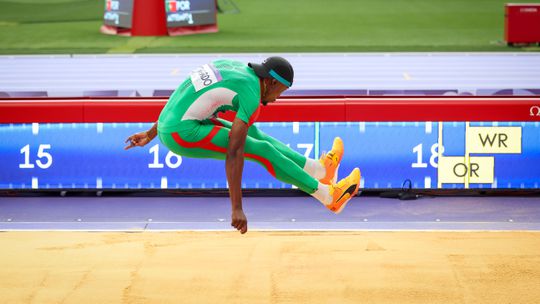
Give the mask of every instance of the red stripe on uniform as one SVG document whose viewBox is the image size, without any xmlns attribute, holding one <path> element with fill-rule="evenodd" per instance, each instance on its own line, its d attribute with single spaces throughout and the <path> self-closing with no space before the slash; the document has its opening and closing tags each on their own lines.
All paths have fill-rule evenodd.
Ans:
<svg viewBox="0 0 540 304">
<path fill-rule="evenodd" d="M 206 137 L 199 141 L 195 142 L 188 142 L 182 139 L 177 132 L 171 133 L 171 135 L 174 141 L 181 146 L 187 148 L 202 148 L 217 152 L 227 154 L 227 149 L 216 145 L 211 142 L 212 138 L 218 133 L 221 127 L 217 126 L 214 126 L 210 133 Z M 245 152 L 245 156 L 251 158 L 260 162 L 265 166 L 267 170 L 272 176 L 276 177 L 275 170 L 273 166 L 269 160 L 263 157 L 254 154 L 246 153 Z"/>
<path fill-rule="evenodd" d="M 253 154 L 246 153 L 245 156 L 256 160 L 260 162 L 265 166 L 267 170 L 272 176 L 276 177 L 275 170 L 273 166 L 269 160 L 260 156 Z"/>
<path fill-rule="evenodd" d="M 215 126 L 214 126 L 210 133 L 205 137 L 201 140 L 196 142 L 189 142 L 182 139 L 177 132 L 171 133 L 171 134 L 173 138 L 176 143 L 183 147 L 190 148 L 195 148 L 203 146 L 209 144 L 214 136 L 219 132 L 220 128 L 221 127 Z"/>
</svg>

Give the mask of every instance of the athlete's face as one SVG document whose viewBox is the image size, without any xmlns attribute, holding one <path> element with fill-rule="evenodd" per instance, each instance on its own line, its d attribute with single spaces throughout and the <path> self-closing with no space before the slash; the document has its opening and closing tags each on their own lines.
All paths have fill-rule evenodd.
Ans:
<svg viewBox="0 0 540 304">
<path fill-rule="evenodd" d="M 284 91 L 288 89 L 288 87 L 284 85 L 275 79 L 271 78 L 267 78 L 263 80 L 265 89 L 263 93 L 263 95 L 261 99 L 263 105 L 267 105 L 269 103 L 275 102 L 275 101 Z"/>
</svg>

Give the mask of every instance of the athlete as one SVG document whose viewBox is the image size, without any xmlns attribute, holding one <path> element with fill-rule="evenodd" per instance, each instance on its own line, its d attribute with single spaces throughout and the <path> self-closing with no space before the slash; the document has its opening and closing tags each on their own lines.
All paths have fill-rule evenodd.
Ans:
<svg viewBox="0 0 540 304">
<path fill-rule="evenodd" d="M 361 178 L 359 169 L 355 168 L 350 175 L 336 183 L 337 177 L 337 170 L 343 156 L 343 141 L 339 138 L 335 138 L 332 149 L 318 160 L 308 158 L 295 151 L 276 139 L 264 133 L 253 124 L 259 115 L 260 105 L 266 105 L 273 102 L 292 85 L 294 74 L 292 66 L 286 59 L 279 57 L 269 57 L 262 64 L 252 63 L 247 64 L 232 60 L 218 60 L 197 69 L 173 92 L 155 124 L 147 131 L 132 135 L 126 139 L 126 150 L 136 146 L 143 147 L 158 136 L 163 144 L 175 153 L 186 157 L 224 159 L 232 209 L 231 225 L 243 234 L 248 231 L 247 219 L 243 211 L 241 185 L 244 158 L 257 162 L 265 167 L 268 172 L 280 181 L 294 185 L 315 198 L 334 213 L 339 213 L 353 196 L 357 194 Z M 217 118 L 217 114 L 228 110 L 236 112 L 236 116 L 232 122 Z"/>
</svg>

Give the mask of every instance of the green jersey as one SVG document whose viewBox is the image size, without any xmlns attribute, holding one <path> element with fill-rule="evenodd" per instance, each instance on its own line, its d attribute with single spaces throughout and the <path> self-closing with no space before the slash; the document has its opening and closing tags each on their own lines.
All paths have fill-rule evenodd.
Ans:
<svg viewBox="0 0 540 304">
<path fill-rule="evenodd" d="M 259 78 L 251 68 L 243 62 L 232 60 L 218 60 L 197 69 L 173 92 L 159 117 L 158 124 L 158 131 L 165 132 L 173 130 L 184 120 L 204 120 L 214 117 L 220 112 L 231 110 L 236 112 L 236 117 L 250 125 L 254 123 L 258 116 L 261 96 Z"/>
</svg>

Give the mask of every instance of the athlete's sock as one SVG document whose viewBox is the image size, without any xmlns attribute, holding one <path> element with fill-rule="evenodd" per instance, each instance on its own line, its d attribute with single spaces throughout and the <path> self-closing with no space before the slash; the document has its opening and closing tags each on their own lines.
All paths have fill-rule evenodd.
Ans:
<svg viewBox="0 0 540 304">
<path fill-rule="evenodd" d="M 306 161 L 303 169 L 311 176 L 316 179 L 319 180 L 326 176 L 326 170 L 324 166 L 317 160 L 306 158 Z"/>
<path fill-rule="evenodd" d="M 330 194 L 330 186 L 319 182 L 318 185 L 318 189 L 313 193 L 311 195 L 318 200 L 324 205 L 328 205 L 332 203 L 332 198 Z"/>
</svg>

